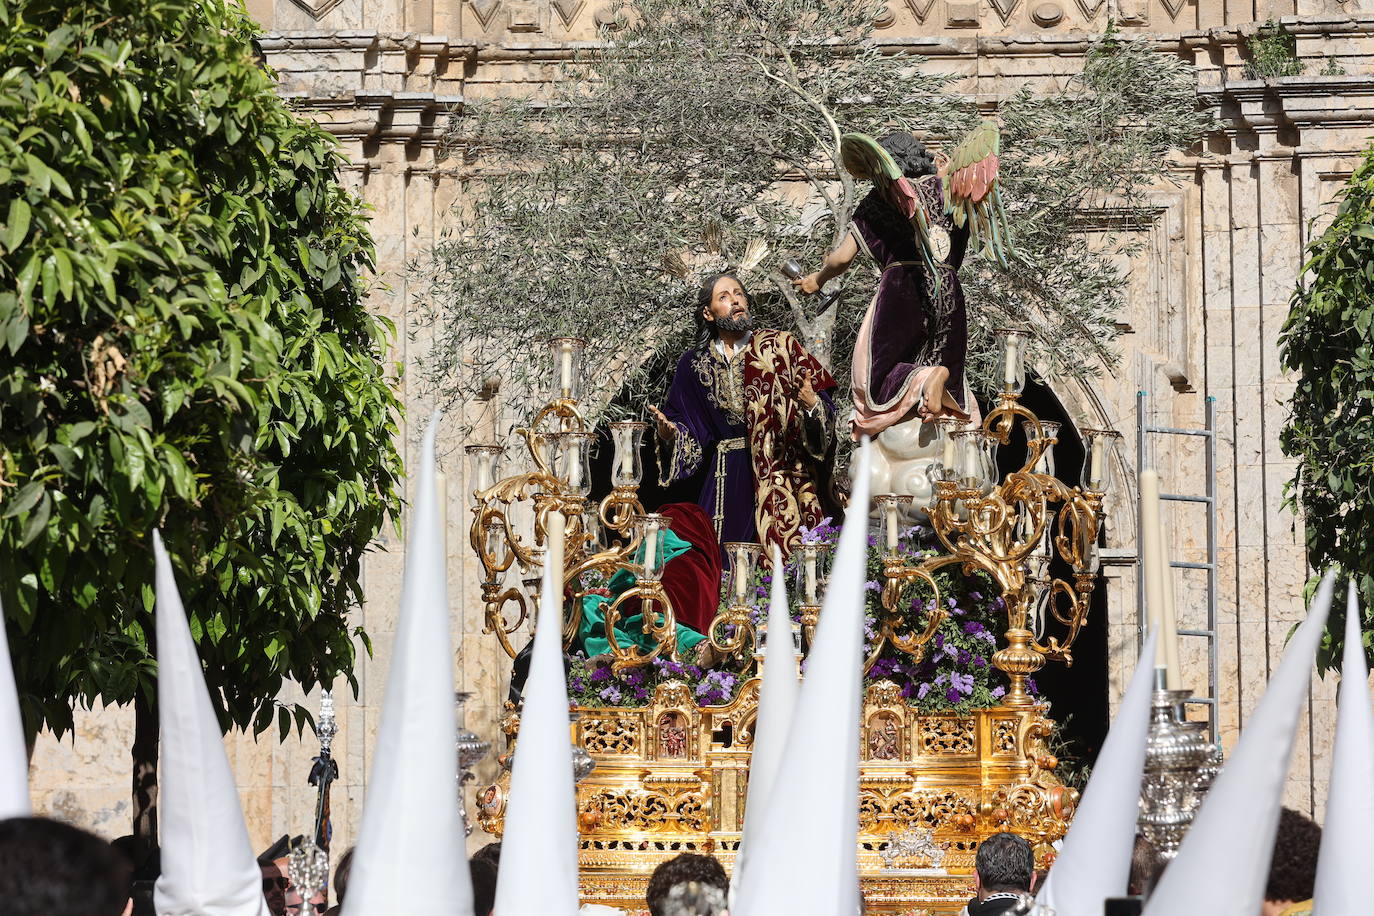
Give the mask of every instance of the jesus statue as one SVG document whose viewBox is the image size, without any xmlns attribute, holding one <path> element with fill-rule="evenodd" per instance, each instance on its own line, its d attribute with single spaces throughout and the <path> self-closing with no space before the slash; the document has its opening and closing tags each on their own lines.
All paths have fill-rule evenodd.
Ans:
<svg viewBox="0 0 1374 916">
<path fill-rule="evenodd" d="M 824 467 L 833 459 L 835 406 L 832 393 L 837 384 L 827 370 L 787 331 L 754 328 L 750 296 L 737 276 L 727 272 L 708 277 L 701 286 L 694 309 L 697 343 L 681 356 L 663 409 L 651 406 L 660 446 L 660 475 L 663 486 L 692 476 L 705 463 L 714 471 L 707 476 L 698 501 L 713 522 L 719 541 L 761 541 L 766 558 L 776 544 L 786 557 L 799 542 L 801 526 L 815 526 L 821 519 L 820 481 Z"/>
</svg>

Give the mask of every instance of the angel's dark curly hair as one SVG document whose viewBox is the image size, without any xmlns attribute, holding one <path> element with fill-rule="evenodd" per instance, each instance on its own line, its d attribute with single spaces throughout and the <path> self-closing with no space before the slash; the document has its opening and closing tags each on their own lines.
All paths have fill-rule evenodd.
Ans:
<svg viewBox="0 0 1374 916">
<path fill-rule="evenodd" d="M 1321 842 L 1321 827 L 1301 813 L 1285 807 L 1281 811 L 1275 839 L 1274 852 L 1265 891 L 1265 899 L 1273 901 L 1306 901 L 1313 897 L 1319 849 Z"/>
<path fill-rule="evenodd" d="M 933 174 L 937 171 L 933 157 L 924 144 L 909 132 L 895 131 L 885 135 L 878 140 L 879 144 L 889 153 L 907 178 L 914 179 Z"/>
<path fill-rule="evenodd" d="M 694 341 L 694 349 L 704 351 L 711 343 L 718 333 L 714 322 L 706 321 L 705 314 L 711 303 L 715 285 L 720 279 L 727 278 L 735 280 L 743 291 L 747 306 L 752 314 L 754 306 L 754 300 L 747 287 L 736 272 L 728 270 L 711 274 L 704 279 L 699 287 L 694 306 L 694 317 L 696 333 Z"/>
</svg>

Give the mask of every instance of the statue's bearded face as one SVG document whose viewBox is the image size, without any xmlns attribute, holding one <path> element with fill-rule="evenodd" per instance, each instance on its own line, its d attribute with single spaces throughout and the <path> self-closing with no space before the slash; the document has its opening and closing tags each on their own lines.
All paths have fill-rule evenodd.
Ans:
<svg viewBox="0 0 1374 916">
<path fill-rule="evenodd" d="M 718 331 L 735 332 L 752 330 L 752 318 L 749 312 L 749 302 L 745 290 L 735 278 L 726 276 L 718 279 L 713 287 L 710 301 L 705 310 L 706 321 L 714 323 Z"/>
</svg>

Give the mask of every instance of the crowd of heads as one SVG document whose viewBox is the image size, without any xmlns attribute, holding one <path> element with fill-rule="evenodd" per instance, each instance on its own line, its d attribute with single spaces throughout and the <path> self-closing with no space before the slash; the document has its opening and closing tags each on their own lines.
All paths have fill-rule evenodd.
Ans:
<svg viewBox="0 0 1374 916">
<path fill-rule="evenodd" d="M 53 820 L 33 816 L 0 820 L 0 897 L 9 916 L 153 916 L 151 887 L 157 875 L 158 849 L 147 849 L 131 836 L 109 843 L 84 830 Z M 730 879 L 721 863 L 713 855 L 685 852 L 659 864 L 648 881 L 644 906 L 649 916 L 721 916 L 729 911 Z M 987 837 L 979 846 L 974 860 L 973 897 L 965 908 L 965 916 L 991 916 L 1012 911 L 1039 887 L 1044 875 L 1037 872 L 1032 844 L 1014 833 L 1006 832 Z M 1261 916 L 1277 916 L 1312 898 L 1322 829 L 1307 816 L 1285 807 L 1281 814 Z M 322 895 L 304 902 L 292 887 L 286 863 L 291 848 L 300 838 L 283 837 L 259 857 L 265 899 L 272 916 L 338 916 L 346 896 L 353 852 L 350 848 L 335 863 L 332 873 L 334 905 L 328 907 Z M 495 841 L 479 849 L 469 861 L 475 916 L 493 916 L 502 845 Z M 1147 893 L 1166 865 L 1147 842 L 1138 836 L 1132 862 L 1129 893 L 1136 896 Z M 617 912 L 608 907 L 584 906 L 585 915 Z"/>
</svg>

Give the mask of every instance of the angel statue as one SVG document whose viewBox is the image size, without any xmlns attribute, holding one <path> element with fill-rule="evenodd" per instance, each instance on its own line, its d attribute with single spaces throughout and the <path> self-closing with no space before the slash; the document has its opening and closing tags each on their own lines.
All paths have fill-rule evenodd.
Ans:
<svg viewBox="0 0 1374 916">
<path fill-rule="evenodd" d="M 851 266 L 860 249 L 866 252 L 881 272 L 878 288 L 861 324 L 853 355 L 851 435 L 876 437 L 874 492 L 911 493 L 919 505 L 929 500 L 928 466 L 934 454 L 934 430 L 927 422 L 946 415 L 978 422 L 981 416 L 965 379 L 967 315 L 958 273 L 969 247 L 1006 265 L 1010 242 L 998 188 L 999 135 L 995 123 L 985 120 L 947 156 L 934 156 L 909 132 L 891 132 L 877 141 L 863 134 L 845 134 L 841 144 L 841 160 L 847 172 L 874 185 L 852 213 L 852 228 L 841 244 L 827 255 L 820 270 L 792 281 L 802 293 L 812 294 Z"/>
</svg>

